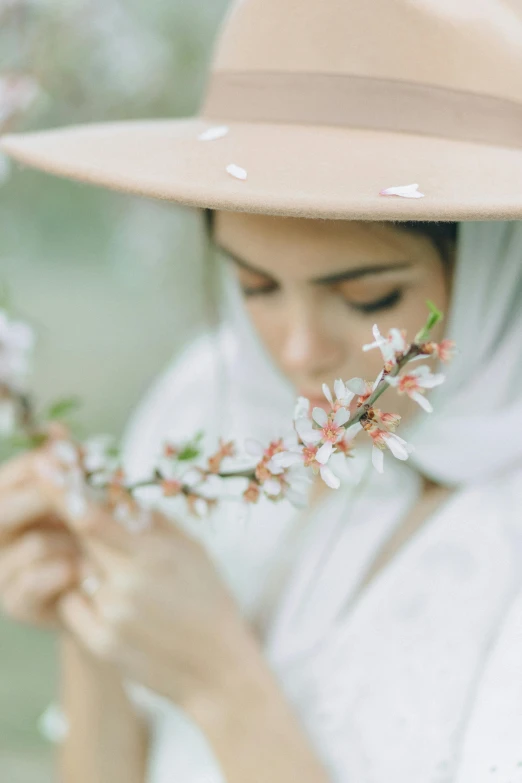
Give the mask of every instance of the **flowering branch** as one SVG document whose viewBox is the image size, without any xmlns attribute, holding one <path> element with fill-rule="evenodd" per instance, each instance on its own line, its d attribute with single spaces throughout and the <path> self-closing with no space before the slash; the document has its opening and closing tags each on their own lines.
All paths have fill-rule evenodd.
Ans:
<svg viewBox="0 0 522 783">
<path fill-rule="evenodd" d="M 395 458 L 406 460 L 414 448 L 395 433 L 402 417 L 376 408 L 378 399 L 393 386 L 399 395 L 406 394 L 428 412 L 433 410 L 424 393 L 445 381 L 443 374 L 433 374 L 427 365 L 404 369 L 413 362 L 434 357 L 447 363 L 455 352 L 454 342 L 447 340 L 437 343 L 430 340 L 430 332 L 443 316 L 432 303 L 428 302 L 429 316 L 425 325 L 410 344 L 404 331 L 393 329 L 384 337 L 375 324 L 373 328 L 374 341 L 362 347 L 364 351 L 379 349 L 385 363 L 374 383 L 358 378 L 335 381 L 333 393 L 325 383 L 322 388 L 331 411 L 317 407 L 310 411 L 310 401 L 298 397 L 291 433 L 265 446 L 248 438 L 242 450 L 237 444 L 221 440 L 216 451 L 203 460 L 202 432 L 184 444 L 163 443 L 161 455 L 149 479 L 131 483 L 126 480 L 119 452 L 109 436 L 98 436 L 79 443 L 73 437 L 67 419 L 79 402 L 74 398 L 59 400 L 39 418 L 26 389 L 35 337 L 27 324 L 12 320 L 5 311 L 0 311 L 0 433 L 26 448 L 50 447 L 60 467 L 49 477 L 67 488 L 70 511 L 81 514 L 87 490 L 97 491 L 120 520 L 134 530 L 148 523 L 148 513 L 140 497 L 144 489 L 158 497 L 184 497 L 191 513 L 203 517 L 223 497 L 238 497 L 253 504 L 263 496 L 274 501 L 285 498 L 296 505 L 304 505 L 311 473 L 318 474 L 329 487 L 338 488 L 341 482 L 340 475 L 346 472 L 348 458 L 353 456 L 355 437 L 365 431 L 372 443 L 372 463 L 380 473 L 384 468 L 384 452 L 387 448 Z"/>
</svg>

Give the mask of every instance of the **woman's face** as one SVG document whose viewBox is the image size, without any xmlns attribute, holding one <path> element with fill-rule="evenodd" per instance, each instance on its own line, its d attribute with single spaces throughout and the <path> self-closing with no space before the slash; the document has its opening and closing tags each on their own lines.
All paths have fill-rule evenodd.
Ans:
<svg viewBox="0 0 522 783">
<path fill-rule="evenodd" d="M 321 390 L 324 381 L 331 385 L 336 378 L 348 379 L 357 376 L 373 381 L 384 364 L 379 350 L 362 352 L 362 345 L 373 341 L 372 327 L 375 322 L 384 334 L 392 327 L 405 328 L 411 338 L 424 325 L 428 314 L 426 300 L 430 299 L 445 313 L 448 307 L 451 273 L 429 237 L 398 228 L 392 224 L 286 218 L 217 211 L 215 215 L 215 241 L 229 256 L 244 296 L 247 309 L 261 339 L 279 368 L 294 386 L 297 393 L 310 399 L 313 405 L 327 405 Z M 383 407 L 406 417 L 418 408 L 407 398 L 394 396 L 393 403 Z M 434 339 L 442 338 L 442 327 L 438 326 L 433 334 Z"/>
</svg>

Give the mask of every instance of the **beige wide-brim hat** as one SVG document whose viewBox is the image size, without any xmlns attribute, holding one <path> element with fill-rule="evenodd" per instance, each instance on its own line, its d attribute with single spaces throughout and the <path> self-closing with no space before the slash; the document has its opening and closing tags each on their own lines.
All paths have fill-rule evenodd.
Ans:
<svg viewBox="0 0 522 783">
<path fill-rule="evenodd" d="M 242 0 L 233 4 L 220 36 L 202 109 L 198 117 L 89 125 L 2 137 L 1 149 L 21 163 L 58 175 L 123 191 L 199 207 L 291 216 L 372 220 L 475 220 L 522 218 L 522 11 L 518 0 Z M 410 189 L 405 195 L 380 195 L 385 189 L 416 184 L 423 198 Z"/>
</svg>

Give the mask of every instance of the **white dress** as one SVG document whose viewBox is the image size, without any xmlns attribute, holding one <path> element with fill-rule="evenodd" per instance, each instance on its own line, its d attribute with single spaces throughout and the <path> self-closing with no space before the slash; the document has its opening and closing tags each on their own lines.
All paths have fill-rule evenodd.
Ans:
<svg viewBox="0 0 522 783">
<path fill-rule="evenodd" d="M 266 656 L 334 783 L 522 783 L 522 470 L 514 468 L 504 476 L 456 491 L 352 603 L 351 598 L 371 561 L 392 531 L 392 518 L 386 510 L 391 502 L 407 507 L 420 489 L 418 475 L 408 467 L 391 464 L 383 477 L 365 472 L 365 494 L 349 487 L 331 495 L 312 515 L 294 512 L 286 503 L 255 507 L 247 519 L 230 507 L 210 522 L 194 522 L 178 515 L 178 521 L 203 540 L 249 621 L 257 625 Z M 204 392 L 209 347 L 203 340 L 160 379 L 137 411 L 126 438 L 126 466 L 132 477 L 146 474 L 166 433 L 181 439 L 215 420 Z M 173 704 L 139 686 L 128 683 L 129 693 L 151 723 L 152 745 L 147 783 L 222 783 L 225 779 L 204 736 Z M 218 428 L 222 434 L 250 435 L 234 404 L 219 417 Z M 382 495 L 383 513 L 369 523 L 364 513 L 369 489 L 373 503 Z"/>
</svg>

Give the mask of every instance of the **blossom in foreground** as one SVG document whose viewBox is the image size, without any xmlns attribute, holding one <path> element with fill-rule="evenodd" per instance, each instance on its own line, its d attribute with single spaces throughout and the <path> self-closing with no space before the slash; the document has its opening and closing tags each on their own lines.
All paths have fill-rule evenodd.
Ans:
<svg viewBox="0 0 522 783">
<path fill-rule="evenodd" d="M 0 383 L 14 390 L 22 390 L 23 386 L 30 371 L 30 362 L 35 341 L 34 333 L 28 325 L 22 322 L 11 320 L 5 311 L 0 310 Z"/>
<path fill-rule="evenodd" d="M 397 376 L 386 376 L 385 381 L 396 388 L 399 394 L 406 394 L 423 408 L 427 412 L 433 412 L 433 407 L 424 396 L 426 389 L 431 389 L 443 383 L 445 379 L 444 374 L 433 374 L 427 365 L 421 365 L 420 367 Z"/>
<path fill-rule="evenodd" d="M 375 348 L 379 348 L 385 362 L 395 365 L 397 362 L 397 355 L 403 355 L 408 350 L 409 346 L 406 340 L 405 332 L 395 328 L 390 329 L 387 337 L 382 336 L 377 325 L 375 324 L 372 329 L 374 338 L 374 342 L 362 346 L 364 353 Z"/>
<path fill-rule="evenodd" d="M 367 431 L 373 443 L 372 454 L 372 463 L 379 473 L 383 473 L 384 467 L 384 458 L 383 451 L 387 448 L 392 452 L 393 456 L 400 460 L 408 460 L 409 454 L 413 451 L 413 447 L 404 440 L 395 434 L 385 430 L 382 430 L 376 427 L 373 427 Z"/>
<path fill-rule="evenodd" d="M 453 359 L 457 352 L 456 344 L 455 341 L 448 339 L 443 339 L 440 343 L 432 342 L 425 343 L 422 347 L 424 354 L 424 358 L 434 355 L 441 361 L 444 363 L 448 363 Z"/>
<path fill-rule="evenodd" d="M 333 411 L 337 411 L 341 408 L 348 408 L 355 396 L 355 392 L 350 389 L 348 384 L 345 384 L 340 378 L 334 382 L 334 389 L 335 399 L 333 398 L 332 393 L 328 385 L 325 383 L 322 387 L 323 392 Z"/>
<path fill-rule="evenodd" d="M 311 468 L 315 474 L 319 474 L 324 482 L 331 488 L 337 489 L 340 485 L 340 480 L 327 464 L 334 452 L 334 448 L 332 442 L 327 442 L 321 446 L 311 443 L 295 446 L 274 456 L 273 463 L 282 470 L 300 465 L 305 468 Z"/>
</svg>

